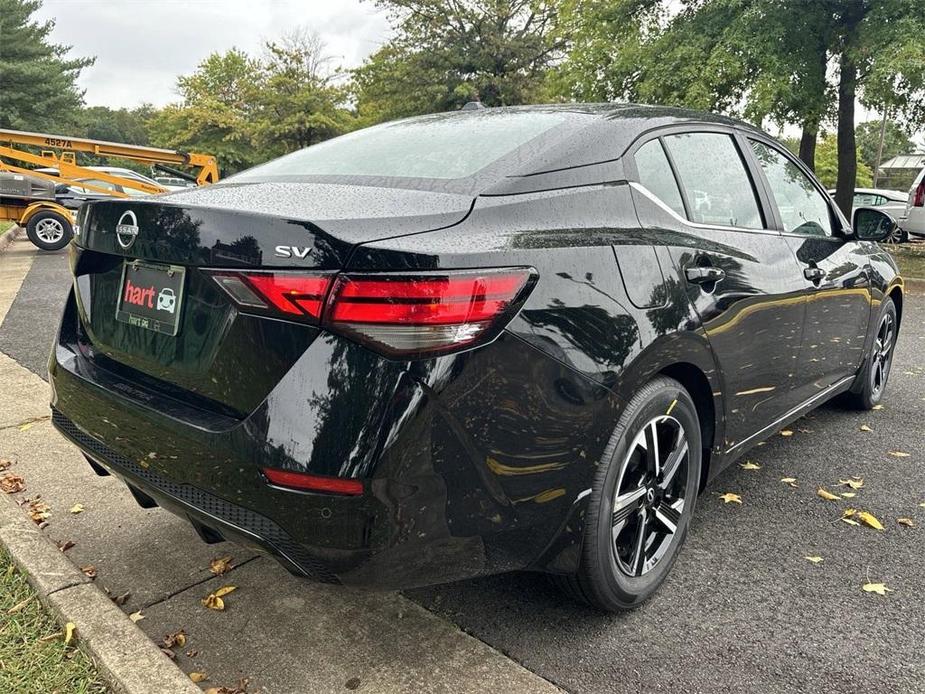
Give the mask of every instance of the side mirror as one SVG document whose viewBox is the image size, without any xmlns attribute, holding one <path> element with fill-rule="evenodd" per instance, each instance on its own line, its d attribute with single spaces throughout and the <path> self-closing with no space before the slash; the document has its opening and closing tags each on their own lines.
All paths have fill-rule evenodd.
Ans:
<svg viewBox="0 0 925 694">
<path fill-rule="evenodd" d="M 882 211 L 875 209 L 862 207 L 855 210 L 853 216 L 853 230 L 857 239 L 868 241 L 882 241 L 889 237 L 896 227 L 896 222 Z"/>
</svg>

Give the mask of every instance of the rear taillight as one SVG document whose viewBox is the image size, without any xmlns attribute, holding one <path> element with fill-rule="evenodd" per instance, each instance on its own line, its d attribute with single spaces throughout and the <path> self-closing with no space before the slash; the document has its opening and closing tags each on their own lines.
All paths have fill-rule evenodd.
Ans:
<svg viewBox="0 0 925 694">
<path fill-rule="evenodd" d="M 913 200 L 913 207 L 921 207 L 925 206 L 925 180 L 921 181 L 915 189 Z"/>
<path fill-rule="evenodd" d="M 464 349 L 493 339 L 504 327 L 525 299 L 536 278 L 535 270 L 527 268 L 453 271 L 438 273 L 352 273 L 338 275 L 274 272 L 212 271 L 213 277 L 242 309 L 276 313 L 281 317 L 316 323 L 367 345 L 386 355 L 416 357 Z"/>
<path fill-rule="evenodd" d="M 275 486 L 299 490 L 353 496 L 360 496 L 363 492 L 363 482 L 359 479 L 315 475 L 272 468 L 262 468 L 262 472 L 269 483 Z"/>
</svg>

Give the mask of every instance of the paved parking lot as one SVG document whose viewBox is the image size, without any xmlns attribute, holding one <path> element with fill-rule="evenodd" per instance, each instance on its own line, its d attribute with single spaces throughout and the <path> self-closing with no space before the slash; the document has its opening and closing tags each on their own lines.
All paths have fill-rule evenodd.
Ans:
<svg viewBox="0 0 925 694">
<path fill-rule="evenodd" d="M 655 599 L 634 613 L 605 617 L 563 599 L 540 575 L 510 575 L 406 592 L 405 597 L 430 611 L 405 608 L 397 596 L 371 596 L 303 583 L 285 575 L 273 562 L 228 546 L 203 546 L 183 522 L 159 510 L 145 511 L 129 506 L 126 493 L 112 479 L 94 478 L 46 423 L 0 436 L 0 456 L 29 458 L 34 468 L 19 473 L 43 480 L 40 491 L 55 511 L 48 532 L 55 538 L 78 542 L 68 554 L 76 563 L 94 563 L 101 583 L 115 593 L 132 592 L 124 610 L 146 614 L 140 625 L 156 640 L 169 631 L 185 627 L 196 656 L 179 655 L 184 670 L 207 670 L 213 687 L 250 676 L 252 691 L 303 691 L 312 678 L 373 692 L 379 677 L 417 691 L 430 691 L 427 679 L 399 678 L 388 667 L 443 676 L 447 668 L 474 673 L 458 690 L 477 691 L 498 668 L 526 687 L 554 684 L 570 692 L 675 691 L 692 692 L 925 691 L 925 472 L 925 293 L 909 293 L 893 373 L 883 410 L 860 414 L 829 405 L 793 424 L 791 437 L 776 436 L 747 456 L 760 470 L 729 469 L 701 496 L 689 541 L 670 579 Z M 0 330 L 0 350 L 41 377 L 68 278 L 64 254 L 37 255 Z M 203 611 L 198 599 L 224 581 L 240 586 L 227 613 Z M 884 531 L 840 523 L 843 508 L 850 506 L 872 512 L 884 523 Z M 830 503 L 815 496 L 817 487 L 851 493 L 838 480 L 862 476 L 864 485 L 853 499 Z M 242 565 L 219 580 L 207 572 L 209 558 L 230 552 Z M 400 619 L 410 619 L 406 636 L 422 633 L 420 642 L 385 643 L 387 628 Z M 310 649 L 321 645 L 317 634 L 329 634 L 328 652 L 341 653 L 341 662 L 313 660 Z M 481 650 L 442 627 L 445 619 L 494 649 Z M 883 597 L 861 591 L 866 581 L 883 582 L 894 591 Z M 539 676 L 529 681 L 518 668 L 508 670 L 497 650 Z M 720 493 L 741 494 L 743 504 L 723 504 Z M 65 511 L 74 503 L 83 503 L 89 511 L 73 517 Z M 913 518 L 916 528 L 897 524 L 899 517 Z M 798 478 L 796 489 L 779 481 L 783 477 Z M 810 563 L 805 556 L 822 556 L 822 563 Z M 44 462 L 36 461 L 36 451 L 46 451 Z"/>
</svg>

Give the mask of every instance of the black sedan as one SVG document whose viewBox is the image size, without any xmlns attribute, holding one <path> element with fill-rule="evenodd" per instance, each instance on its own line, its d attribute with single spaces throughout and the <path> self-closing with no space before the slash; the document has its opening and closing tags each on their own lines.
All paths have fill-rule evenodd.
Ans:
<svg viewBox="0 0 925 694">
<path fill-rule="evenodd" d="M 327 582 L 388 588 L 408 587 L 515 570 L 547 571 L 573 596 L 605 610 L 633 607 L 652 595 L 679 556 L 698 494 L 718 472 L 763 438 L 836 395 L 858 408 L 871 408 L 883 398 L 902 314 L 904 285 L 891 258 L 875 244 L 893 229 L 883 213 L 862 208 L 849 225 L 812 174 L 768 135 L 741 122 L 704 114 L 632 104 L 466 110 L 387 123 L 307 148 L 212 185 L 158 199 L 94 201 L 81 207 L 70 262 L 75 279 L 49 363 L 54 425 L 80 448 L 98 474 L 118 474 L 143 506 L 160 505 L 190 520 L 207 543 L 231 539 L 264 548 L 296 574 Z"/>
</svg>

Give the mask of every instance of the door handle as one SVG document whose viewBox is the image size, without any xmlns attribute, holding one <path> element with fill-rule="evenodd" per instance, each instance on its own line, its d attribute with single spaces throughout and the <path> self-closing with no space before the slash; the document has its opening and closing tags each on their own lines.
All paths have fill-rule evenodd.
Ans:
<svg viewBox="0 0 925 694">
<path fill-rule="evenodd" d="M 816 284 L 820 283 L 826 277 L 826 272 L 820 268 L 816 267 L 806 267 L 803 272 L 805 278 Z"/>
<path fill-rule="evenodd" d="M 708 284 L 717 282 L 724 279 L 726 275 L 725 271 L 721 268 L 713 266 L 694 266 L 685 268 L 685 275 L 688 281 L 697 284 Z"/>
</svg>

